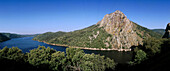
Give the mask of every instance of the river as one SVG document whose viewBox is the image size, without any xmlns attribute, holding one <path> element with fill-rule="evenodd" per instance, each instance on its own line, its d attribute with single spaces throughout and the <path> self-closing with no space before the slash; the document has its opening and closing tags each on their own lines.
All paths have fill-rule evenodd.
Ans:
<svg viewBox="0 0 170 71">
<path fill-rule="evenodd" d="M 0 43 L 0 49 L 4 48 L 6 46 L 9 48 L 13 47 L 17 47 L 21 49 L 24 53 L 29 52 L 29 50 L 36 48 L 40 45 L 41 46 L 49 47 L 55 49 L 55 50 L 65 52 L 65 51 L 67 47 L 56 46 L 50 45 L 45 43 L 32 40 L 34 38 L 32 37 L 25 37 L 21 38 L 16 38 Z M 125 63 L 131 60 L 132 58 L 132 52 L 127 52 L 111 51 L 102 51 L 96 50 L 98 51 L 94 50 L 84 50 L 84 52 L 89 54 L 93 53 L 103 55 L 110 58 L 115 60 L 115 62 L 120 63 Z"/>
</svg>

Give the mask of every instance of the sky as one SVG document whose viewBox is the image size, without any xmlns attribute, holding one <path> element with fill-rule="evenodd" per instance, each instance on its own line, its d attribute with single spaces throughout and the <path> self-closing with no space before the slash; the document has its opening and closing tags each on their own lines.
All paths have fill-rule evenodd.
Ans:
<svg viewBox="0 0 170 71">
<path fill-rule="evenodd" d="M 52 32 L 63 31 L 68 32 L 76 30 L 82 29 L 95 24 L 99 21 L 104 17 L 104 15 L 115 12 L 116 10 L 120 10 L 121 11 L 132 21 L 142 26 L 146 27 L 150 29 L 165 29 L 167 24 L 170 23 L 170 0 L 0 0 L 0 32 L 5 32 L 21 34 L 38 34 L 48 32 Z"/>
</svg>

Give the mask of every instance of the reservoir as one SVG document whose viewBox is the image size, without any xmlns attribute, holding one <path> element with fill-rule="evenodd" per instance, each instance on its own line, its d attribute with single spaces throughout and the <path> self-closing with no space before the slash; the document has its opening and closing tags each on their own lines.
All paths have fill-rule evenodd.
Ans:
<svg viewBox="0 0 170 71">
<path fill-rule="evenodd" d="M 55 49 L 55 50 L 65 52 L 65 51 L 67 47 L 56 46 L 50 45 L 45 43 L 32 40 L 34 38 L 32 37 L 25 37 L 21 38 L 16 38 L 0 43 L 0 49 L 1 49 L 7 46 L 9 48 L 13 47 L 17 47 L 21 49 L 24 53 L 29 52 L 29 50 L 31 50 L 37 48 L 38 48 L 39 44 L 41 46 L 49 47 Z M 91 54 L 91 53 L 103 55 L 106 57 L 108 57 L 112 59 L 114 59 L 115 62 L 120 63 L 125 63 L 131 60 L 132 60 L 132 52 L 127 52 L 111 51 L 107 51 L 91 50 L 84 50 L 85 53 Z"/>
</svg>

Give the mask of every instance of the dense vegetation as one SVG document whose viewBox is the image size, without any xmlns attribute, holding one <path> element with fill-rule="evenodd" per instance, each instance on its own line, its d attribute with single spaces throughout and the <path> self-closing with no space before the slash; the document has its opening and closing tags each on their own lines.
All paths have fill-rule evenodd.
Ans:
<svg viewBox="0 0 170 71">
<path fill-rule="evenodd" d="M 33 38 L 35 39 L 33 40 L 44 41 L 48 43 L 57 44 L 61 44 L 71 46 L 87 47 L 92 48 L 106 48 L 106 45 L 104 43 L 108 41 L 103 41 L 108 38 L 107 37 L 111 36 L 110 37 L 112 36 L 106 32 L 105 31 L 104 29 L 100 28 L 99 29 L 97 25 L 92 25 L 94 26 L 91 26 L 87 28 L 71 32 L 63 33 L 65 32 L 59 32 L 53 33 L 49 32 L 39 35 Z M 97 36 L 95 39 L 94 35 L 98 35 Z M 90 39 L 91 36 L 91 41 Z M 110 48 L 109 46 L 108 48 Z M 98 32 L 100 33 L 97 33 Z"/>
<path fill-rule="evenodd" d="M 43 34 L 37 35 L 38 36 L 34 37 L 35 41 L 37 38 L 39 41 L 43 41 L 48 42 L 52 41 L 52 39 L 56 39 L 54 38 L 59 37 L 65 34 L 66 34 L 66 32 L 62 32 L 60 31 L 55 33 L 51 32 L 48 32 Z"/>
<path fill-rule="evenodd" d="M 114 69 L 116 64 L 115 64 L 114 60 L 112 60 L 103 56 L 92 54 L 85 54 L 83 50 L 71 48 L 67 48 L 66 51 L 66 53 L 54 50 L 54 49 L 47 48 L 43 46 L 39 46 L 37 49 L 30 50 L 30 52 L 25 54 L 23 53 L 22 52 L 19 48 L 15 47 L 9 48 L 5 47 L 1 50 L 0 51 L 0 61 L 1 69 L 10 70 L 21 70 L 25 71 L 40 70 L 45 70 L 66 71 L 99 71 L 112 70 Z M 22 67 L 17 67 L 20 66 Z"/>
<path fill-rule="evenodd" d="M 116 66 L 116 70 L 119 71 L 169 71 L 170 69 L 168 66 L 169 66 L 170 62 L 169 63 L 170 57 L 170 39 L 161 39 L 151 38 L 147 38 L 144 40 L 144 44 L 142 46 L 138 46 L 134 47 L 134 59 L 127 64 L 123 65 L 119 64 Z"/>
</svg>

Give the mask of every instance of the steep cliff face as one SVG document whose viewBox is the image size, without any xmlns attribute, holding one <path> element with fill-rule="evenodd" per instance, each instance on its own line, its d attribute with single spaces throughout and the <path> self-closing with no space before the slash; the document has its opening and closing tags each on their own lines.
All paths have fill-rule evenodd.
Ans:
<svg viewBox="0 0 170 71">
<path fill-rule="evenodd" d="M 164 38 L 170 38 L 170 23 L 168 23 L 166 28 L 165 33 L 163 37 Z"/>
<path fill-rule="evenodd" d="M 104 28 L 106 31 L 107 32 L 112 35 L 114 35 L 110 38 L 114 39 L 110 42 L 112 43 L 112 47 L 123 48 L 129 48 L 134 45 L 135 46 L 140 45 L 138 44 L 142 44 L 142 38 L 140 38 L 134 30 L 135 26 L 134 23 L 129 20 L 121 11 L 118 10 L 113 13 L 105 15 L 103 19 L 99 22 L 96 24 L 99 24 L 99 27 L 104 27 Z"/>
</svg>

